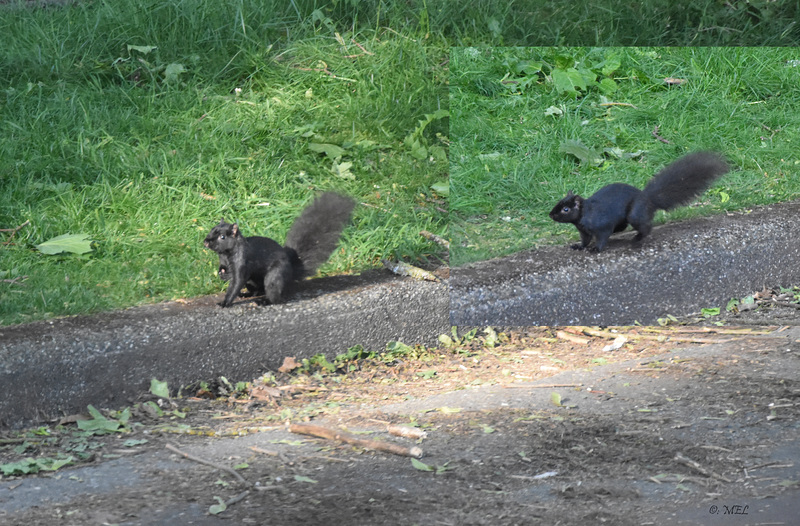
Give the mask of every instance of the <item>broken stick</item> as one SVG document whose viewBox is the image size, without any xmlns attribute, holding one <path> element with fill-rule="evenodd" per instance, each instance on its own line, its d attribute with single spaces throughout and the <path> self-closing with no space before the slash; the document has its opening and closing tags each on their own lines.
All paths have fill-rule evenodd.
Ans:
<svg viewBox="0 0 800 526">
<path fill-rule="evenodd" d="M 403 276 L 409 276 L 418 280 L 434 281 L 436 282 L 440 281 L 438 277 L 431 273 L 420 268 L 401 261 L 393 262 L 383 258 L 381 261 L 385 267 L 395 274 Z"/>
<path fill-rule="evenodd" d="M 420 458 L 424 455 L 422 449 L 418 447 L 413 447 L 409 448 L 396 444 L 366 439 L 360 439 L 351 434 L 345 432 L 314 425 L 306 424 L 290 424 L 289 431 L 296 434 L 301 434 L 339 441 L 368 449 L 376 450 L 403 456 L 407 456 L 416 458 Z"/>
<path fill-rule="evenodd" d="M 724 482 L 730 483 L 732 481 L 724 476 L 702 467 L 699 463 L 677 452 L 674 461 L 681 463 L 707 477 L 715 478 Z"/>
<path fill-rule="evenodd" d="M 247 484 L 247 481 L 237 472 L 231 468 L 191 455 L 180 450 L 171 444 L 166 444 L 166 448 L 180 455 L 189 460 L 212 467 L 218 470 L 226 472 L 234 476 L 241 484 Z"/>
<path fill-rule="evenodd" d="M 436 243 L 444 247 L 449 249 L 450 245 L 449 241 L 437 235 L 425 230 L 421 230 L 419 234 L 427 239 Z"/>
</svg>

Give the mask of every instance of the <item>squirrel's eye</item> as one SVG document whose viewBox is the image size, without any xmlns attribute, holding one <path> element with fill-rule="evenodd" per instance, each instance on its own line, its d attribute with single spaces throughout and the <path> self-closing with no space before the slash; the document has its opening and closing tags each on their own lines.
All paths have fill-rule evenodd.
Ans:
<svg viewBox="0 0 800 526">
<path fill-rule="evenodd" d="M 220 235 L 220 239 L 224 239 L 225 237 L 225 235 Z"/>
<path fill-rule="evenodd" d="M 570 207 L 566 206 L 562 208 L 562 212 L 566 213 L 570 211 Z"/>
</svg>

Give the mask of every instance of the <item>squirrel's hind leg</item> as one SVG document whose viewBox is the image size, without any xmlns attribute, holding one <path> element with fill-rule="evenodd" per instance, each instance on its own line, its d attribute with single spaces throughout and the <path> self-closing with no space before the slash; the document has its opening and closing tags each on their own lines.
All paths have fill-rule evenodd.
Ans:
<svg viewBox="0 0 800 526">
<path fill-rule="evenodd" d="M 632 224 L 632 227 L 637 231 L 637 235 L 633 238 L 632 242 L 635 244 L 641 243 L 644 238 L 649 235 L 652 230 L 652 222 L 643 222 L 639 224 Z"/>
<path fill-rule="evenodd" d="M 291 264 L 287 259 L 282 258 L 269 268 L 264 278 L 264 293 L 266 301 L 271 304 L 281 303 L 284 293 L 293 280 L 293 272 Z"/>
</svg>

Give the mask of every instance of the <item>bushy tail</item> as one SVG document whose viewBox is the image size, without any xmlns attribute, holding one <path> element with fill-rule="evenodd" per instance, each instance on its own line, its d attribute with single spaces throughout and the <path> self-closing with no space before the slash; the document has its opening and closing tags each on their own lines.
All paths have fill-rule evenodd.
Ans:
<svg viewBox="0 0 800 526">
<path fill-rule="evenodd" d="M 656 209 L 669 210 L 688 203 L 701 194 L 719 177 L 727 172 L 729 168 L 722 156 L 714 152 L 696 152 L 685 156 L 668 165 L 652 178 L 642 191 L 648 202 L 653 213 Z"/>
<path fill-rule="evenodd" d="M 287 235 L 285 246 L 295 251 L 300 262 L 294 261 L 295 278 L 299 279 L 314 274 L 319 266 L 326 262 L 335 249 L 341 234 L 351 215 L 355 202 L 352 198 L 331 192 L 326 192 L 317 197 L 312 204 L 307 207 L 295 221 Z"/>
</svg>

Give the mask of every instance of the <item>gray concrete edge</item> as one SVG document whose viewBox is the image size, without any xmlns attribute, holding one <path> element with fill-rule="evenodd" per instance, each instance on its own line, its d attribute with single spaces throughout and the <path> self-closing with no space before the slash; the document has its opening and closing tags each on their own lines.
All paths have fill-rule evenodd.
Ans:
<svg viewBox="0 0 800 526">
<path fill-rule="evenodd" d="M 200 298 L 184 303 L 171 302 L 84 317 L 73 317 L 0 328 L 0 381 L 5 395 L 0 399 L 0 427 L 18 427 L 85 410 L 88 404 L 111 408 L 129 405 L 149 389 L 151 378 L 167 381 L 173 391 L 188 383 L 224 376 L 234 381 L 249 380 L 280 366 L 284 357 L 307 358 L 320 353 L 332 357 L 357 344 L 369 350 L 383 350 L 389 340 L 413 344 L 434 344 L 439 334 L 449 332 L 447 285 L 399 278 L 381 278 L 382 282 L 305 299 L 293 299 L 281 305 L 258 306 L 247 303 L 224 310 L 216 305 L 217 298 Z"/>
</svg>

